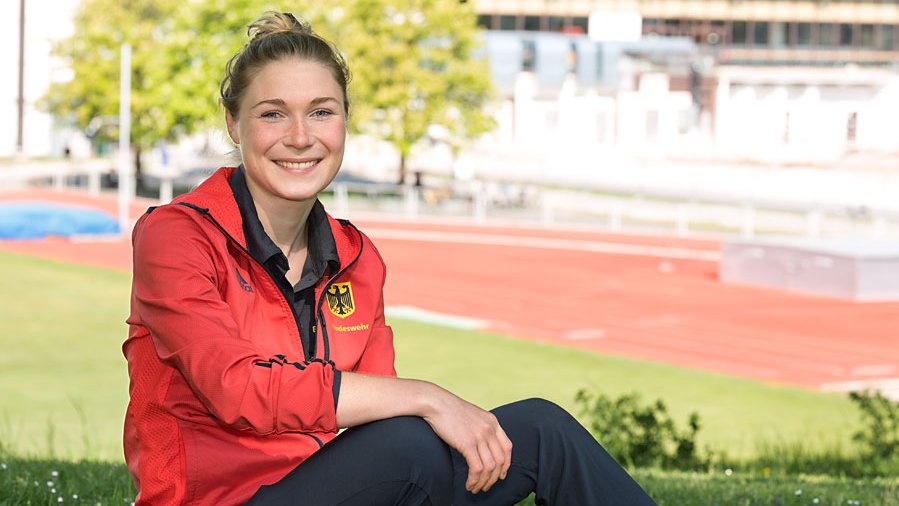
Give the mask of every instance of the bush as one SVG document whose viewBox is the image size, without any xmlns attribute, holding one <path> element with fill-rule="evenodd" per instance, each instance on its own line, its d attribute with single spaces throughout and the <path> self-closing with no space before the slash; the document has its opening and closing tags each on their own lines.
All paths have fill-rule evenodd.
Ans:
<svg viewBox="0 0 899 506">
<path fill-rule="evenodd" d="M 696 442 L 696 436 L 701 427 L 699 415 L 695 412 L 690 414 L 687 429 L 681 430 L 675 424 L 662 400 L 646 405 L 641 405 L 639 393 L 626 394 L 616 399 L 589 393 L 582 389 L 576 394 L 575 401 L 579 409 L 579 413 L 586 421 L 588 429 L 617 461 L 629 467 L 644 467 L 651 466 L 669 469 L 707 469 L 711 458 L 699 456 Z"/>
<path fill-rule="evenodd" d="M 870 459 L 881 461 L 899 460 L 899 403 L 886 398 L 879 392 L 862 391 L 862 392 L 850 392 L 850 399 L 858 405 L 861 410 L 865 426 L 853 435 L 853 440 L 861 444 Z"/>
</svg>

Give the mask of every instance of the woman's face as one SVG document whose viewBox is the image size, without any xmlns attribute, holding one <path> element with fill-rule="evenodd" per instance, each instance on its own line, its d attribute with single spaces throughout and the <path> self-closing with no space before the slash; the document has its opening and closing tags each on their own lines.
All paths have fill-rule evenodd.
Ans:
<svg viewBox="0 0 899 506">
<path fill-rule="evenodd" d="M 343 93 L 326 66 L 313 61 L 297 58 L 286 58 L 268 64 L 261 68 L 251 82 L 240 104 L 237 118 L 226 112 L 226 121 L 230 138 L 239 145 L 243 162 L 246 169 L 248 186 L 256 199 L 302 201 L 312 199 L 331 182 L 340 168 L 344 153 L 346 130 Z"/>
</svg>

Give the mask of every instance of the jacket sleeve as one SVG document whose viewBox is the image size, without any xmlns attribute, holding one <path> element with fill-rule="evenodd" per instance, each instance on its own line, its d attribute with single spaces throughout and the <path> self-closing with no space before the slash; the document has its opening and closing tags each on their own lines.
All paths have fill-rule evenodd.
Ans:
<svg viewBox="0 0 899 506">
<path fill-rule="evenodd" d="M 163 207 L 144 217 L 133 233 L 134 269 L 131 318 L 147 328 L 160 360 L 178 370 L 203 404 L 219 422 L 232 428 L 265 434 L 292 431 L 337 431 L 333 389 L 336 373 L 332 364 L 320 361 L 291 362 L 289 358 L 264 356 L 255 348 L 252 336 L 243 335 L 217 285 L 216 257 L 212 243 L 194 219 L 184 214 L 192 211 Z"/>
</svg>

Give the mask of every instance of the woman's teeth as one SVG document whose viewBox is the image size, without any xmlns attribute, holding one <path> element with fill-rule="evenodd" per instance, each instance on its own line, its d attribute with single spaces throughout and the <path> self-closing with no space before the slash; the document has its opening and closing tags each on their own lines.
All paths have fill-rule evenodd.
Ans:
<svg viewBox="0 0 899 506">
<path fill-rule="evenodd" d="M 311 167 L 317 163 L 316 161 L 294 162 L 280 161 L 276 162 L 283 167 L 296 170 L 299 169 L 306 169 Z"/>
</svg>

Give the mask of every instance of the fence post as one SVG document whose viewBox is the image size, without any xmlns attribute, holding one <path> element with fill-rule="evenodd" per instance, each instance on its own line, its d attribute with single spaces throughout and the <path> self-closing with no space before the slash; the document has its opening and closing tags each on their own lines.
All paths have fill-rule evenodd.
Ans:
<svg viewBox="0 0 899 506">
<path fill-rule="evenodd" d="M 88 190 L 91 195 L 99 195 L 101 190 L 100 171 L 99 167 L 92 164 L 87 164 L 88 174 Z"/>
<path fill-rule="evenodd" d="M 621 229 L 622 227 L 623 204 L 621 199 L 616 198 L 611 200 L 610 206 L 609 225 L 610 229 L 617 231 Z"/>
<path fill-rule="evenodd" d="M 821 211 L 817 209 L 813 209 L 808 211 L 806 215 L 806 221 L 807 225 L 806 234 L 809 237 L 816 237 L 820 234 L 821 220 Z"/>
<path fill-rule="evenodd" d="M 487 211 L 487 194 L 483 186 L 475 195 L 475 199 L 474 218 L 476 222 L 481 223 L 486 221 Z"/>
<path fill-rule="evenodd" d="M 541 221 L 544 225 L 548 225 L 552 224 L 553 220 L 553 197 L 548 191 L 544 191 L 540 194 L 542 195 L 541 202 Z"/>
<path fill-rule="evenodd" d="M 741 235 L 745 238 L 750 238 L 754 236 L 755 220 L 755 208 L 747 203 L 743 205 Z"/>
<path fill-rule="evenodd" d="M 339 183 L 334 186 L 335 209 L 337 213 L 342 216 L 346 216 L 349 211 L 348 189 L 346 184 Z"/>
<path fill-rule="evenodd" d="M 418 214 L 418 189 L 414 186 L 404 186 L 405 206 L 405 213 L 408 218 L 415 218 Z"/>
<path fill-rule="evenodd" d="M 677 234 L 682 236 L 687 234 L 689 231 L 689 203 L 679 203 L 677 206 Z"/>
</svg>

